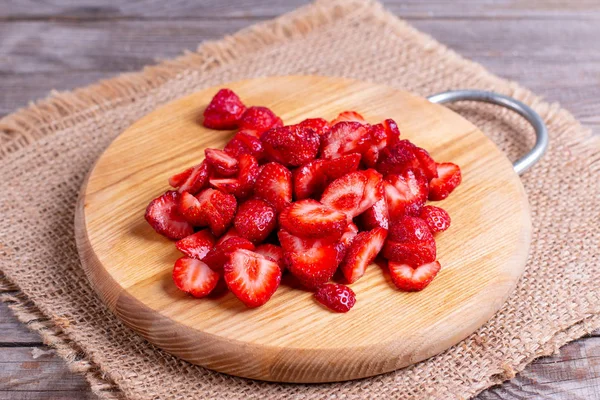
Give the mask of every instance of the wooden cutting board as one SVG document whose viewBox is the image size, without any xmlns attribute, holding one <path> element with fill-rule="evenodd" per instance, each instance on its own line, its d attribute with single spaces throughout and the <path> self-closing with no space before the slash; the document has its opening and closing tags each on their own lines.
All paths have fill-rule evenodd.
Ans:
<svg viewBox="0 0 600 400">
<path fill-rule="evenodd" d="M 484 324 L 504 303 L 524 270 L 531 237 L 530 215 L 527 199 L 520 181 L 507 157 L 476 127 L 449 109 L 408 93 L 380 85 L 337 78 L 296 76 L 253 79 L 210 88 L 165 105 L 133 124 L 112 143 L 97 162 L 82 189 L 75 224 L 79 253 L 88 278 L 100 297 L 119 318 L 153 344 L 192 363 L 237 376 L 280 382 L 326 382 L 366 377 L 398 369 L 434 355 L 455 344 Z M 430 286 L 418 294 L 397 291 L 385 269 L 375 264 L 369 267 L 364 277 L 351 286 L 357 296 L 357 304 L 347 315 L 330 312 L 315 301 L 310 293 L 290 286 L 284 281 L 269 303 L 257 309 L 248 309 L 230 293 L 215 299 L 195 299 L 179 291 L 171 281 L 172 264 L 180 255 L 172 242 L 155 233 L 142 217 L 149 201 L 166 190 L 169 176 L 203 160 L 205 147 L 222 148 L 233 133 L 206 129 L 200 124 L 202 112 L 219 87 L 228 87 L 237 92 L 246 104 L 268 106 L 287 123 L 296 123 L 307 117 L 334 118 L 342 110 L 356 110 L 374 124 L 390 117 L 396 120 L 404 137 L 429 150 L 437 161 L 453 161 L 463 168 L 463 184 L 446 200 L 439 203 L 453 217 L 451 229 L 437 236 L 438 256 L 443 269 Z"/>
</svg>

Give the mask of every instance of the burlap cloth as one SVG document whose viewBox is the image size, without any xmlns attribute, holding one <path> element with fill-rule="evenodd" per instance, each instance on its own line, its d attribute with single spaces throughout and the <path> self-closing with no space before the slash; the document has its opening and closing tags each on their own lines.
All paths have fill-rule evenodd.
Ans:
<svg viewBox="0 0 600 400">
<path fill-rule="evenodd" d="M 552 353 L 560 346 L 600 327 L 600 266 L 598 260 L 600 212 L 599 140 L 584 130 L 568 112 L 466 60 L 385 11 L 377 2 L 320 1 L 277 19 L 256 25 L 217 42 L 203 44 L 195 53 L 69 93 L 56 93 L 49 98 L 0 120 L 1 165 L 0 228 L 4 299 L 20 319 L 34 329 L 68 362 L 71 369 L 86 375 L 94 392 L 103 398 L 299 398 L 466 398 L 514 376 L 536 357 Z M 300 385 L 266 383 L 228 376 L 186 363 L 154 347 L 119 322 L 96 297 L 80 267 L 73 237 L 73 214 L 78 191 L 88 170 L 111 140 L 133 122 L 163 103 L 209 86 L 250 77 L 289 74 L 313 74 L 342 76 L 382 83 L 424 95 L 455 88 L 489 89 L 513 96 L 532 106 L 546 120 L 551 138 L 550 149 L 544 159 L 522 178 L 531 203 L 534 231 L 528 267 L 513 296 L 488 323 L 464 341 L 441 354 L 407 369 L 367 379 L 332 384 Z M 532 131 L 521 118 L 495 107 L 470 103 L 457 107 L 515 160 L 532 144 Z"/>
</svg>

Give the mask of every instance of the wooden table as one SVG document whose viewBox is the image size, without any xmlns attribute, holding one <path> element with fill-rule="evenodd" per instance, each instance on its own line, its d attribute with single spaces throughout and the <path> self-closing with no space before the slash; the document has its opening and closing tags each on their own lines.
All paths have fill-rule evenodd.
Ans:
<svg viewBox="0 0 600 400">
<path fill-rule="evenodd" d="M 215 39 L 259 21 L 269 19 L 298 7 L 307 0 L 207 0 L 203 1 L 183 0 L 94 1 L 90 0 L 0 0 L 0 116 L 7 114 L 54 89 L 67 90 L 127 71 L 135 71 L 157 59 L 177 56 L 185 49 L 194 49 L 202 40 Z M 479 62 L 498 75 L 517 81 L 550 100 L 559 102 L 596 133 L 600 135 L 600 0 L 459 0 L 443 2 L 434 0 L 384 0 L 387 8 L 465 56 Z M 69 372 L 64 362 L 42 343 L 39 337 L 17 321 L 5 305 L 0 304 L 0 399 L 79 399 L 94 398 L 83 378 Z M 558 355 L 537 360 L 514 379 L 479 395 L 478 400 L 531 398 L 542 399 L 600 399 L 600 330 L 594 334 L 563 347 Z"/>
</svg>

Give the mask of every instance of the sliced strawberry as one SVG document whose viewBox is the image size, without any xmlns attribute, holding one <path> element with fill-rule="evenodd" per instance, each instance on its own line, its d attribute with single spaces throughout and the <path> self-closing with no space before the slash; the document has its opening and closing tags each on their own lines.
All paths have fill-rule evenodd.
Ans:
<svg viewBox="0 0 600 400">
<path fill-rule="evenodd" d="M 386 119 L 382 124 L 386 133 L 387 138 L 386 142 L 386 146 L 394 146 L 400 139 L 400 132 L 398 127 L 396 123 L 393 119 Z"/>
<path fill-rule="evenodd" d="M 336 249 L 338 253 L 337 261 L 338 259 L 338 264 L 342 262 L 352 242 L 358 233 L 358 228 L 354 223 L 349 223 L 347 226 L 345 231 L 340 239 L 336 244 Z"/>
<path fill-rule="evenodd" d="M 204 112 L 204 118 L 203 125 L 208 128 L 215 129 L 233 129 L 238 126 L 238 122 L 246 110 L 245 106 L 234 92 L 229 89 L 220 89 L 213 98 L 207 107 Z"/>
<path fill-rule="evenodd" d="M 279 246 L 272 244 L 267 243 L 261 245 L 256 248 L 255 252 L 259 254 L 272 261 L 276 262 L 283 273 L 285 270 L 284 254 L 283 249 Z"/>
<path fill-rule="evenodd" d="M 354 238 L 341 265 L 341 269 L 344 276 L 349 283 L 353 283 L 363 276 L 367 268 L 372 262 L 381 250 L 384 244 L 387 234 L 387 230 L 380 228 L 372 229 L 374 230 L 361 232 Z"/>
<path fill-rule="evenodd" d="M 436 261 L 420 265 L 414 269 L 411 265 L 389 261 L 388 265 L 393 283 L 401 290 L 406 291 L 419 291 L 425 289 L 435 277 L 441 268 L 440 263 Z"/>
<path fill-rule="evenodd" d="M 254 187 L 254 192 L 255 196 L 266 201 L 274 207 L 278 213 L 290 204 L 292 199 L 292 181 L 291 172 L 281 164 L 275 163 L 267 163 L 262 169 L 259 174 Z"/>
<path fill-rule="evenodd" d="M 232 237 L 236 237 L 240 238 L 242 237 L 236 229 L 235 226 L 233 226 L 228 230 L 220 237 L 216 243 L 216 246 L 218 246 L 224 242 L 228 239 Z"/>
<path fill-rule="evenodd" d="M 279 127 L 283 126 L 282 120 L 277 116 L 267 107 L 253 106 L 247 109 L 240 119 L 239 124 L 240 129 L 248 129 L 256 131 L 259 134 L 275 127 Z"/>
<path fill-rule="evenodd" d="M 223 192 L 229 194 L 234 195 L 234 196 L 240 192 L 240 181 L 236 178 L 210 178 L 209 181 L 210 186 Z"/>
<path fill-rule="evenodd" d="M 421 211 L 420 217 L 426 222 L 430 229 L 434 233 L 444 231 L 449 228 L 451 221 L 449 214 L 443 209 L 435 206 L 428 205 L 423 207 Z"/>
<path fill-rule="evenodd" d="M 293 188 L 294 194 L 297 200 L 301 200 L 316 195 L 321 194 L 326 185 L 326 177 L 323 171 L 323 165 L 326 160 L 313 160 L 294 170 L 293 175 Z"/>
<path fill-rule="evenodd" d="M 298 125 L 304 127 L 313 129 L 320 136 L 322 136 L 329 132 L 330 126 L 326 120 L 322 118 L 312 118 L 301 121 Z"/>
<path fill-rule="evenodd" d="M 386 176 L 386 180 L 393 186 L 395 191 L 388 187 L 384 187 L 386 198 L 388 202 L 389 213 L 392 220 L 400 217 L 405 214 L 412 215 L 419 215 L 420 212 L 427 199 L 429 189 L 427 179 L 417 170 L 408 169 L 397 175 L 390 175 Z"/>
<path fill-rule="evenodd" d="M 213 247 L 202 260 L 212 269 L 218 272 L 222 271 L 224 265 L 228 260 L 230 254 L 239 249 L 254 250 L 255 246 L 248 240 L 240 237 L 232 237 Z"/>
<path fill-rule="evenodd" d="M 389 216 L 387 203 L 385 198 L 383 198 L 378 201 L 371 207 L 359 216 L 359 221 L 361 228 L 367 230 L 371 230 L 380 227 L 385 229 L 389 229 Z"/>
<path fill-rule="evenodd" d="M 294 202 L 280 213 L 279 220 L 280 227 L 295 235 L 303 237 L 335 237 L 335 240 L 339 239 L 344 231 L 348 223 L 346 215 L 338 211 L 315 200 L 309 199 Z"/>
<path fill-rule="evenodd" d="M 214 189 L 206 189 L 194 198 L 187 193 L 183 193 L 179 206 L 180 213 L 192 224 L 198 226 L 209 226 L 214 235 L 219 236 L 223 234 L 231 224 L 233 220 L 237 206 L 237 203 L 234 196 L 222 192 Z"/>
<path fill-rule="evenodd" d="M 435 162 L 428 152 L 420 147 L 416 147 L 414 150 L 414 153 L 417 159 L 419 165 L 422 172 L 426 177 L 428 181 L 438 177 L 437 167 Z"/>
<path fill-rule="evenodd" d="M 256 158 L 258 162 L 264 158 L 264 149 L 259 137 L 255 136 L 258 134 L 254 131 L 248 130 L 241 130 L 235 134 L 235 135 L 227 144 L 224 148 L 224 151 L 231 156 L 238 159 L 243 154 L 249 154 Z"/>
<path fill-rule="evenodd" d="M 328 183 L 333 181 L 349 173 L 357 170 L 359 166 L 361 158 L 361 155 L 357 153 L 354 153 L 346 155 L 333 159 L 327 160 L 323 160 L 323 171 L 327 178 Z"/>
<path fill-rule="evenodd" d="M 225 281 L 231 292 L 247 306 L 252 308 L 260 306 L 264 304 L 270 299 L 277 289 L 280 283 L 281 277 L 281 271 L 277 263 L 258 254 L 252 251 L 239 249 L 232 253 L 228 261 L 224 267 L 224 275 Z"/>
<path fill-rule="evenodd" d="M 374 205 L 378 201 L 384 198 L 384 194 L 383 181 L 382 176 L 378 172 L 373 169 L 368 169 L 362 172 L 366 178 L 366 183 L 362 198 L 357 210 L 355 211 L 357 215 L 362 213 Z"/>
<path fill-rule="evenodd" d="M 195 226 L 208 226 L 208 219 L 204 213 L 201 208 L 201 204 L 196 197 L 191 194 L 187 192 L 183 192 L 180 196 L 178 204 L 178 211 L 181 216 L 187 221 L 191 224 Z"/>
<path fill-rule="evenodd" d="M 325 190 L 321 198 L 321 202 L 347 215 L 351 218 L 359 214 L 356 210 L 359 210 L 367 182 L 367 176 L 361 171 L 357 171 L 348 174 L 332 182 Z"/>
<path fill-rule="evenodd" d="M 387 143 L 387 134 L 383 125 L 384 124 L 377 124 L 369 127 L 369 131 L 364 144 L 362 147 L 364 147 L 362 161 L 369 168 L 373 168 L 376 166 L 379 156 L 380 151 L 386 147 Z"/>
<path fill-rule="evenodd" d="M 215 238 L 207 228 L 184 238 L 176 242 L 176 248 L 189 257 L 201 260 L 212 248 L 215 242 Z"/>
<path fill-rule="evenodd" d="M 217 285 L 220 278 L 219 274 L 211 269 L 203 262 L 195 258 L 182 257 L 176 261 L 173 269 L 172 276 L 175 285 L 181 290 L 195 297 L 200 298 L 207 296 Z"/>
<path fill-rule="evenodd" d="M 250 199 L 240 205 L 234 220 L 234 226 L 241 236 L 255 243 L 263 242 L 268 235 L 272 232 L 276 225 L 277 221 L 275 209 L 270 205 L 264 201 L 259 199 Z"/>
<path fill-rule="evenodd" d="M 393 174 L 400 174 L 409 168 L 414 168 L 419 165 L 415 153 L 416 146 L 407 140 L 400 140 L 391 147 L 387 147 L 381 151 L 377 164 L 376 169 L 384 175 Z"/>
<path fill-rule="evenodd" d="M 239 188 L 235 195 L 239 200 L 248 198 L 253 192 L 255 183 L 258 177 L 260 170 L 257 160 L 251 154 L 241 154 L 238 159 L 239 171 L 238 176 Z"/>
<path fill-rule="evenodd" d="M 345 121 L 364 123 L 366 122 L 363 116 L 357 112 L 355 111 L 345 111 L 341 113 L 340 113 L 337 118 L 331 121 L 330 124 L 332 126 L 340 122 Z"/>
<path fill-rule="evenodd" d="M 428 224 L 422 219 L 418 217 L 408 216 L 401 217 L 403 218 L 391 220 L 389 232 L 389 239 L 400 242 L 418 242 L 426 240 L 432 240 L 433 236 Z"/>
<path fill-rule="evenodd" d="M 207 148 L 205 151 L 205 156 L 207 161 L 214 170 L 219 174 L 227 177 L 235 175 L 238 171 L 238 163 L 237 159 L 227 154 L 225 151 L 211 148 Z"/>
<path fill-rule="evenodd" d="M 210 172 L 209 164 L 205 160 L 201 163 L 169 178 L 169 184 L 174 187 L 178 188 L 178 193 L 188 192 L 192 194 L 196 194 L 207 186 Z"/>
<path fill-rule="evenodd" d="M 435 241 L 432 237 L 431 239 L 425 240 L 418 242 L 399 242 L 389 239 L 385 243 L 382 254 L 387 260 L 414 265 L 419 265 L 429 263 L 435 261 L 436 257 L 436 246 Z"/>
<path fill-rule="evenodd" d="M 315 294 L 316 300 L 333 311 L 341 313 L 346 313 L 353 307 L 356 301 L 355 294 L 350 287 L 339 284 L 329 283 L 321 286 Z"/>
<path fill-rule="evenodd" d="M 436 201 L 445 199 L 462 181 L 461 171 L 458 165 L 451 163 L 436 163 L 437 168 L 438 178 L 433 178 L 429 184 L 429 200 L 433 200 Z"/>
<path fill-rule="evenodd" d="M 365 143 L 365 138 L 368 137 L 368 129 L 362 123 L 342 121 L 337 123 L 331 127 L 329 133 L 324 136 L 321 147 L 321 157 L 325 159 L 331 159 L 339 157 L 346 154 L 355 153 L 362 153 Z"/>
<path fill-rule="evenodd" d="M 166 193 L 151 201 L 147 207 L 145 214 L 145 219 L 152 227 L 156 232 L 170 239 L 181 239 L 194 233 L 193 227 L 178 211 L 179 200 L 180 194 L 175 191 L 167 191 Z"/>
<path fill-rule="evenodd" d="M 313 129 L 298 125 L 285 126 L 268 130 L 261 137 L 266 156 L 268 160 L 280 163 L 286 166 L 300 166 L 316 158 L 320 145 L 320 136 Z"/>
</svg>

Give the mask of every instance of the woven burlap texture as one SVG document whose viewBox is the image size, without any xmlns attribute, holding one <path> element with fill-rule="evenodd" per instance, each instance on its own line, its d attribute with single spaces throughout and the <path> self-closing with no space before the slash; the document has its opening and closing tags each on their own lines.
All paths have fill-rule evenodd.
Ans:
<svg viewBox="0 0 600 400">
<path fill-rule="evenodd" d="M 319 1 L 272 21 L 256 25 L 217 42 L 203 44 L 197 51 L 133 74 L 128 74 L 69 93 L 54 93 L 52 97 L 0 120 L 1 175 L 4 186 L 0 198 L 1 269 L 3 273 L 3 297 L 18 317 L 36 331 L 66 359 L 72 369 L 85 375 L 100 398 L 204 398 L 208 399 L 289 398 L 411 398 L 457 399 L 468 397 L 512 377 L 534 358 L 552 353 L 560 346 L 600 327 L 600 269 L 598 257 L 600 214 L 599 143 L 568 112 L 464 59 L 387 12 L 376 1 Z M 357 381 L 314 385 L 275 384 L 232 377 L 191 365 L 155 348 L 118 321 L 100 302 L 85 278 L 78 259 L 73 234 L 74 207 L 83 178 L 110 141 L 133 122 L 164 103 L 209 86 L 251 77 L 292 74 L 311 74 L 347 77 L 382 83 L 424 96 L 449 89 L 468 88 L 492 90 L 515 97 L 532 106 L 546 121 L 552 142 L 545 158 L 522 178 L 531 204 L 534 230 L 527 270 L 507 303 L 487 324 L 459 344 L 430 359 L 396 372 Z M 491 106 L 464 103 L 454 108 L 487 133 L 513 160 L 526 152 L 534 140 L 529 125 L 513 113 Z"/>
</svg>

